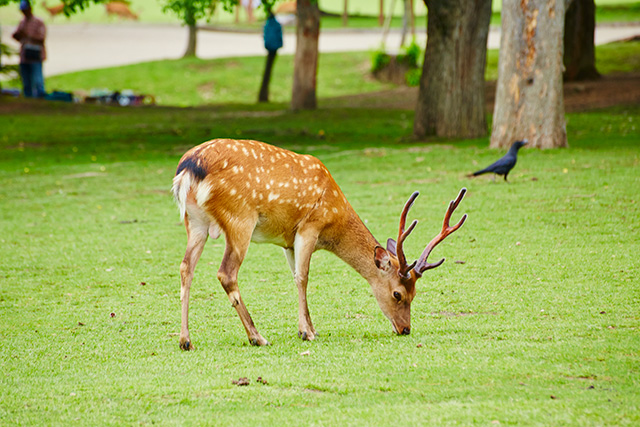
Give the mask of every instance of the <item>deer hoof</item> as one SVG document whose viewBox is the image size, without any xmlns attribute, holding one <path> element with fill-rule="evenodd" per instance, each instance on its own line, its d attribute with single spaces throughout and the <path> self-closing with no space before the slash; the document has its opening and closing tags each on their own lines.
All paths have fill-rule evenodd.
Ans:
<svg viewBox="0 0 640 427">
<path fill-rule="evenodd" d="M 313 333 L 309 333 L 305 331 L 300 331 L 299 330 L 298 335 L 303 341 L 311 341 L 315 339 L 316 335 Z"/>
<path fill-rule="evenodd" d="M 189 340 L 181 340 L 180 344 L 180 348 L 185 351 L 189 351 L 195 349 Z"/>
<path fill-rule="evenodd" d="M 266 346 L 271 345 L 267 340 L 262 337 L 258 337 L 260 338 L 251 338 L 250 340 L 250 344 L 254 346 Z"/>
</svg>

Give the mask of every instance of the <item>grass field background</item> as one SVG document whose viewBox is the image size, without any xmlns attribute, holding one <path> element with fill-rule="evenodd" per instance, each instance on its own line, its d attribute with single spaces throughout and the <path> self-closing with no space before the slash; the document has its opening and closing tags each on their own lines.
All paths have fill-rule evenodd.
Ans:
<svg viewBox="0 0 640 427">
<path fill-rule="evenodd" d="M 16 103 L 12 114 L 1 114 L 0 221 L 0 418 L 3 424 L 184 424 L 188 425 L 291 424 L 459 424 L 636 425 L 640 420 L 639 271 L 635 256 L 640 250 L 638 107 L 568 115 L 569 150 L 523 151 L 509 184 L 484 178 L 470 180 L 466 174 L 494 160 L 501 153 L 487 149 L 488 139 L 413 143 L 410 138 L 412 115 L 405 111 L 353 109 L 292 113 L 285 109 L 232 106 L 184 109 L 162 108 L 119 109 L 64 104 Z M 241 325 L 215 276 L 223 249 L 221 240 L 209 242 L 196 272 L 191 301 L 191 332 L 196 352 L 179 351 L 179 264 L 185 247 L 185 233 L 168 190 L 179 156 L 191 146 L 215 136 L 259 139 L 320 157 L 378 239 L 396 236 L 399 211 L 412 191 L 422 191 L 409 217 L 421 220 L 405 247 L 415 258 L 440 226 L 447 202 L 464 186 L 470 190 L 455 216 L 469 213 L 467 224 L 432 254 L 448 261 L 419 281 L 410 336 L 395 337 L 364 280 L 333 256 L 323 252 L 313 255 L 310 283 L 310 308 L 320 339 L 304 343 L 297 338 L 296 290 L 280 248 L 253 244 L 240 274 L 240 289 L 259 330 L 273 345 L 262 349 L 249 346 Z M 253 382 L 245 388 L 231 382 L 245 376 Z"/>
<path fill-rule="evenodd" d="M 468 178 L 467 174 L 494 161 L 502 152 L 488 149 L 488 139 L 414 141 L 411 137 L 413 111 L 339 107 L 328 97 L 349 95 L 352 84 L 361 92 L 381 89 L 366 78 L 367 53 L 353 55 L 350 68 L 335 57 L 323 55 L 319 75 L 320 110 L 292 113 L 283 97 L 266 106 L 252 105 L 258 81 L 243 80 L 260 61 L 252 57 L 232 62 L 170 61 L 152 66 L 192 88 L 202 83 L 181 73 L 206 74 L 224 87 L 241 80 L 249 89 L 225 99 L 171 99 L 190 108 L 164 107 L 124 108 L 4 99 L 0 104 L 0 425 L 274 425 L 310 424 L 321 425 L 637 425 L 640 421 L 640 273 L 636 255 L 640 252 L 640 136 L 640 105 L 567 115 L 568 150 L 523 150 L 508 184 L 488 177 Z M 469 213 L 466 225 L 434 250 L 433 258 L 447 257 L 445 264 L 422 277 L 413 303 L 411 336 L 395 336 L 363 279 L 334 256 L 320 251 L 312 259 L 308 304 L 320 339 L 306 343 L 297 338 L 297 291 L 281 249 L 268 245 L 252 245 L 240 273 L 240 290 L 259 330 L 274 345 L 253 348 L 216 277 L 223 250 L 223 239 L 208 242 L 192 286 L 190 326 L 195 352 L 179 350 L 179 267 L 187 239 L 169 190 L 179 157 L 190 147 L 215 137 L 252 138 L 317 156 L 325 163 L 362 219 L 380 241 L 397 236 L 399 212 L 413 190 L 422 192 L 408 218 L 421 221 L 405 244 L 407 256 L 416 258 L 439 229 L 448 202 L 465 186 L 469 191 L 453 218 Z M 597 47 L 600 72 L 638 71 L 636 43 Z M 132 77 L 149 64 L 104 71 L 106 86 L 138 81 Z M 46 82 L 71 82 L 76 89 L 83 76 L 79 73 Z M 234 74 L 216 74 L 207 67 L 236 69 Z M 251 385 L 239 388 L 231 381 L 248 377 Z M 280 57 L 275 69 L 286 73 L 286 59 Z M 489 70 L 495 69 L 495 51 L 489 55 Z M 289 91 L 276 85 L 274 94 Z"/>
<path fill-rule="evenodd" d="M 256 100 L 261 81 L 261 74 L 254 71 L 264 68 L 264 57 L 241 57 L 209 60 L 193 58 L 170 61 L 157 61 L 118 67 L 70 73 L 46 78 L 46 86 L 49 91 L 58 90 L 89 93 L 92 88 L 107 88 L 111 90 L 129 89 L 139 93 L 153 94 L 160 105 L 196 106 L 217 103 L 252 103 Z M 340 96 L 384 90 L 393 86 L 371 78 L 371 52 L 354 52 L 347 54 L 322 54 L 319 59 L 318 82 L 318 96 L 323 99 Z M 603 74 L 640 71 L 640 43 L 613 43 L 596 47 L 596 66 Z M 293 56 L 278 56 L 273 71 L 270 87 L 270 100 L 277 103 L 288 102 L 291 98 L 293 67 Z M 487 57 L 486 80 L 497 80 L 498 50 L 489 50 Z M 20 87 L 19 81 L 15 80 L 4 86 Z M 180 79 L 180 84 L 176 86 L 177 75 Z"/>
</svg>

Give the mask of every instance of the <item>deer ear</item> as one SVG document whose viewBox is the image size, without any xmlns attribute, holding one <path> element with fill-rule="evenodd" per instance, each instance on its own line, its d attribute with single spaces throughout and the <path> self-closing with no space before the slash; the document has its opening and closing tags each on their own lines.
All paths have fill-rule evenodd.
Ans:
<svg viewBox="0 0 640 427">
<path fill-rule="evenodd" d="M 393 239 L 389 238 L 387 241 L 387 251 L 391 254 L 397 257 L 396 245 L 396 241 Z"/>
<path fill-rule="evenodd" d="M 375 264 L 377 268 L 386 271 L 390 271 L 391 265 L 389 254 L 385 249 L 380 246 L 376 246 L 375 250 L 374 257 Z"/>
</svg>

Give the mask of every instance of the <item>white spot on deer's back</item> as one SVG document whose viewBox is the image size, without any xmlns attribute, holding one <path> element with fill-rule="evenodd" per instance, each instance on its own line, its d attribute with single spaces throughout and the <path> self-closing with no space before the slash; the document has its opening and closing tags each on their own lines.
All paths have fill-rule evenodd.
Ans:
<svg viewBox="0 0 640 427">
<path fill-rule="evenodd" d="M 235 144 L 230 147 L 234 150 L 232 151 L 238 152 L 239 150 L 238 148 Z"/>
<path fill-rule="evenodd" d="M 333 190 L 333 195 L 337 197 L 338 196 L 338 192 L 335 190 Z"/>
<path fill-rule="evenodd" d="M 281 195 L 270 192 L 268 196 L 268 201 L 270 202 L 279 198 L 280 196 Z"/>
<path fill-rule="evenodd" d="M 242 151 L 244 155 L 245 153 L 245 156 L 249 156 L 249 154 L 248 150 L 244 147 L 242 147 Z"/>
<path fill-rule="evenodd" d="M 232 172 L 237 174 L 239 170 L 238 167 L 239 166 L 234 165 L 232 168 Z"/>
<path fill-rule="evenodd" d="M 333 213 L 338 213 L 338 209 L 334 207 L 332 209 Z"/>
<path fill-rule="evenodd" d="M 233 188 L 231 189 L 230 190 L 230 195 L 232 195 L 232 196 L 236 194 L 237 192 L 237 190 Z"/>
<path fill-rule="evenodd" d="M 225 159 L 222 166 L 222 169 L 226 168 L 228 165 L 228 161 Z"/>
</svg>

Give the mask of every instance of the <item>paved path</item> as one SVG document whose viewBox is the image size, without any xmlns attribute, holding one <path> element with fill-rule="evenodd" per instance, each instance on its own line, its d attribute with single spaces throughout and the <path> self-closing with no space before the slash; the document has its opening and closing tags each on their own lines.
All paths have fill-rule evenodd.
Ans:
<svg viewBox="0 0 640 427">
<path fill-rule="evenodd" d="M 47 42 L 48 58 L 44 66 L 45 75 L 49 76 L 74 71 L 130 64 L 154 60 L 179 58 L 186 47 L 187 29 L 178 25 L 125 24 L 111 25 L 83 24 L 67 24 L 65 25 L 49 25 Z M 262 44 L 262 36 L 258 33 L 240 33 L 232 32 L 198 31 L 198 56 L 202 58 L 211 58 L 262 55 L 266 53 Z M 333 31 L 321 32 L 319 48 L 321 52 L 338 52 L 372 50 L 380 46 L 382 38 L 381 30 L 353 31 Z M 640 34 L 640 26 L 606 26 L 596 28 L 596 44 L 602 44 Z M 285 31 L 284 48 L 279 52 L 283 54 L 293 54 L 295 49 L 295 31 L 288 27 Z M 500 29 L 491 29 L 488 44 L 489 48 L 499 48 Z M 400 33 L 395 31 L 389 34 L 386 46 L 399 46 Z M 10 36 L 14 29 L 4 25 L 2 29 L 2 40 L 6 43 L 13 42 Z M 424 43 L 426 35 L 422 33 L 418 35 L 418 43 Z"/>
</svg>

